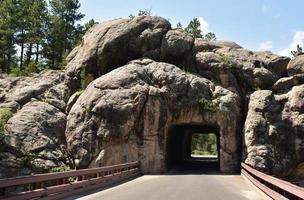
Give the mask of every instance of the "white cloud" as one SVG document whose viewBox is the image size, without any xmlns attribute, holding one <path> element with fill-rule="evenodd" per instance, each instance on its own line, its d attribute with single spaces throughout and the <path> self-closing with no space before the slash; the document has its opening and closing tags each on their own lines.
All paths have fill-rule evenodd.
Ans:
<svg viewBox="0 0 304 200">
<path fill-rule="evenodd" d="M 200 23 L 200 30 L 205 34 L 209 32 L 210 32 L 209 29 L 209 24 L 203 17 L 199 17 L 198 20 Z"/>
<path fill-rule="evenodd" d="M 291 42 L 288 46 L 289 47 L 287 47 L 279 52 L 280 55 L 289 56 L 291 56 L 291 51 L 296 50 L 297 45 L 299 44 L 300 46 L 304 46 L 304 31 L 296 31 L 294 34 L 293 38 Z"/>
<path fill-rule="evenodd" d="M 272 42 L 273 41 L 265 41 L 267 42 L 262 42 L 259 46 L 259 51 L 268 51 L 272 50 L 273 45 Z"/>
</svg>

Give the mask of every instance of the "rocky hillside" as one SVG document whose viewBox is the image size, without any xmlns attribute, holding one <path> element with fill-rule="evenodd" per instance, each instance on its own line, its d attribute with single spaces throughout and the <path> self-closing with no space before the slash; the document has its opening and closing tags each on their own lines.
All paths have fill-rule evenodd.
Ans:
<svg viewBox="0 0 304 200">
<path fill-rule="evenodd" d="M 133 19 L 117 19 L 99 24 L 90 29 L 83 39 L 82 44 L 73 50 L 67 59 L 67 65 L 64 71 L 48 71 L 33 77 L 22 77 L 14 78 L 2 75 L 0 81 L 0 113 L 3 130 L 0 130 L 0 177 L 14 176 L 23 174 L 45 172 L 59 169 L 94 167 L 136 160 L 140 161 L 144 172 L 161 172 L 165 170 L 166 142 L 171 126 L 181 124 L 213 125 L 219 127 L 221 139 L 220 144 L 221 171 L 226 173 L 238 171 L 241 156 L 245 162 L 258 169 L 272 174 L 286 176 L 304 161 L 304 56 L 299 56 L 293 59 L 276 55 L 270 52 L 255 52 L 245 49 L 233 42 L 225 41 L 207 41 L 200 39 L 195 39 L 180 29 L 172 29 L 168 21 L 160 17 L 141 16 Z"/>
</svg>

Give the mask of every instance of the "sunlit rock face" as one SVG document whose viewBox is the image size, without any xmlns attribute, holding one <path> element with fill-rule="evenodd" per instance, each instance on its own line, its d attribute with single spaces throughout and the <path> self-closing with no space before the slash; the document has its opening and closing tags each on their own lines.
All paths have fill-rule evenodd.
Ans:
<svg viewBox="0 0 304 200">
<path fill-rule="evenodd" d="M 288 74 L 293 76 L 281 78 L 274 84 L 272 90 L 263 90 L 257 91 L 250 96 L 249 110 L 245 124 L 245 132 L 246 158 L 245 162 L 260 170 L 273 174 L 288 176 L 289 173 L 294 174 L 291 170 L 302 164 L 304 157 L 304 84 L 303 79 L 304 75 L 302 70 L 304 66 L 303 56 L 299 56 L 292 59 L 287 68 Z M 302 172 L 300 174 L 303 178 Z"/>
<path fill-rule="evenodd" d="M 97 79 L 91 83 L 73 106 L 68 116 L 66 134 L 69 150 L 75 156 L 76 164 L 81 167 L 108 165 L 135 160 L 139 160 L 143 171 L 155 173 L 165 171 L 166 139 L 170 125 L 186 124 L 214 125 L 220 127 L 221 143 L 221 149 L 220 154 L 221 164 L 220 168 L 222 172 L 231 173 L 236 171 L 239 165 L 238 154 L 237 132 L 240 115 L 240 101 L 239 96 L 219 86 L 215 86 L 212 82 L 199 76 L 187 73 L 171 64 L 155 62 L 151 60 L 136 60 Z M 208 99 L 216 105 L 216 110 L 212 112 L 202 111 L 199 104 L 201 98 Z"/>
<path fill-rule="evenodd" d="M 13 115 L 5 124 L 2 143 L 4 148 L 0 149 L 0 166 L 1 176 L 13 176 L 20 172 L 24 174 L 42 172 L 46 172 L 55 166 L 86 168 L 139 160 L 144 172 L 161 172 L 166 170 L 166 140 L 171 126 L 193 124 L 202 126 L 207 125 L 218 127 L 220 135 L 220 171 L 225 172 L 234 172 L 238 170 L 241 160 L 261 170 L 278 175 L 287 174 L 304 161 L 302 148 L 303 108 L 302 87 L 304 83 L 303 56 L 299 56 L 293 59 L 276 55 L 270 52 L 254 52 L 243 48 L 234 42 L 226 41 L 210 41 L 194 38 L 181 29 L 174 29 L 165 18 L 150 16 L 141 16 L 133 19 L 117 19 L 97 24 L 88 31 L 83 38 L 82 43 L 71 52 L 67 59 L 67 65 L 63 71 L 49 71 L 30 78 L 14 78 L 2 75 L 0 79 L 0 107 L 9 108 Z M 214 106 L 214 112 L 203 111 L 199 102 L 203 97 Z"/>
</svg>

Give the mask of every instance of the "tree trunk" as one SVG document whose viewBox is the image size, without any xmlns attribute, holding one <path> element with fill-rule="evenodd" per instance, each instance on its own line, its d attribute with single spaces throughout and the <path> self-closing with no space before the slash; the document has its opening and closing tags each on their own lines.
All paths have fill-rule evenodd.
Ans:
<svg viewBox="0 0 304 200">
<path fill-rule="evenodd" d="M 10 69 L 11 65 L 10 66 L 11 62 L 11 53 L 8 53 L 7 58 L 6 71 L 8 75 L 11 71 L 11 67 Z"/>
<path fill-rule="evenodd" d="M 38 64 L 39 60 L 39 54 L 40 56 L 39 49 L 39 43 L 37 43 L 36 46 L 36 56 L 35 63 Z"/>
<path fill-rule="evenodd" d="M 26 65 L 30 65 L 29 64 L 31 61 L 32 53 L 32 49 L 33 45 L 34 44 L 30 43 L 28 48 L 26 61 Z"/>
<path fill-rule="evenodd" d="M 23 61 L 24 47 L 24 29 L 22 29 L 21 36 L 21 47 L 20 62 L 20 70 L 24 69 L 23 68 Z"/>
</svg>

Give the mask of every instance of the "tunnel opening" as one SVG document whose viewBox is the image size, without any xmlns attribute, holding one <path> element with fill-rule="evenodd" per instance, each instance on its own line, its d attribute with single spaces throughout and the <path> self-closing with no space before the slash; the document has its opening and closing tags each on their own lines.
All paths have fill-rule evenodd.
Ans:
<svg viewBox="0 0 304 200">
<path fill-rule="evenodd" d="M 166 151 L 166 167 L 168 171 L 174 170 L 183 171 L 193 171 L 209 173 L 218 173 L 220 170 L 220 140 L 219 129 L 215 126 L 186 125 L 175 125 L 170 128 L 167 136 Z"/>
</svg>

